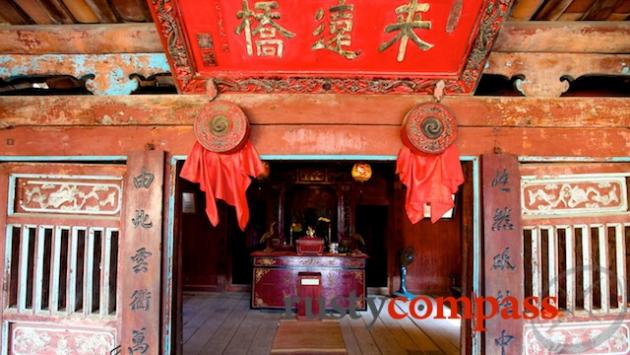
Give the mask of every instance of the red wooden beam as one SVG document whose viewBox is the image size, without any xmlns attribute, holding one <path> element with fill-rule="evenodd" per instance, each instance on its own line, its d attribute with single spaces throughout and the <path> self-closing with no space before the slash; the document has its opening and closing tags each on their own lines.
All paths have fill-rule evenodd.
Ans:
<svg viewBox="0 0 630 355">
<path fill-rule="evenodd" d="M 190 126 L 205 104 L 209 102 L 207 97 L 178 95 L 142 95 L 138 96 L 84 96 L 80 98 L 64 96 L 26 96 L 0 97 L 0 126 L 134 126 Z M 456 117 L 460 127 L 548 127 L 618 128 L 627 129 L 630 125 L 630 101 L 623 98 L 537 98 L 515 97 L 445 97 L 442 101 Z M 217 99 L 231 101 L 242 107 L 252 123 L 258 125 L 291 124 L 331 124 L 382 125 L 399 126 L 405 114 L 415 105 L 434 100 L 428 97 L 405 95 L 303 95 L 225 94 Z"/>
<path fill-rule="evenodd" d="M 201 96 L 160 95 L 160 96 L 83 97 L 79 100 L 74 97 L 0 97 L 0 125 L 13 128 L 0 130 L 0 150 L 3 155 L 125 155 L 128 151 L 152 147 L 168 151 L 174 154 L 186 154 L 193 144 L 192 121 L 209 99 Z M 442 101 L 457 117 L 459 124 L 458 145 L 463 155 L 476 155 L 492 151 L 496 148 L 519 155 L 608 157 L 630 155 L 630 102 L 625 99 L 603 98 L 567 98 L 557 99 L 468 97 L 464 98 L 446 98 Z M 235 95 L 223 95 L 220 100 L 230 100 L 242 106 L 252 123 L 252 140 L 261 154 L 295 154 L 396 155 L 400 146 L 399 127 L 405 113 L 415 105 L 431 99 L 425 97 L 399 96 L 303 95 Z"/>
<path fill-rule="evenodd" d="M 163 149 L 173 154 L 188 154 L 195 139 L 191 126 L 158 126 L 130 127 L 118 126 L 114 127 L 46 127 L 40 128 L 24 127 L 0 130 L 0 150 L 4 156 L 94 155 L 126 155 L 128 151 L 151 148 Z M 579 128 L 461 127 L 456 143 L 462 155 L 480 155 L 497 149 L 519 155 L 532 156 L 618 157 L 630 155 L 630 130 L 614 128 Z M 371 125 L 367 126 L 337 125 L 253 125 L 251 135 L 253 143 L 261 154 L 284 155 L 396 155 L 401 146 L 398 126 Z"/>
</svg>

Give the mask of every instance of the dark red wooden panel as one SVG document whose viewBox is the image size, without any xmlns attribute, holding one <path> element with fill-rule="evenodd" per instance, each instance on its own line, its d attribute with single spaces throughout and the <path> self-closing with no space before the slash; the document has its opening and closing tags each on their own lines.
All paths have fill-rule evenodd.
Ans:
<svg viewBox="0 0 630 355">
<path fill-rule="evenodd" d="M 294 253 L 271 253 L 255 252 L 252 287 L 252 308 L 285 308 L 284 298 L 288 296 L 297 295 L 298 272 L 321 272 L 321 293 L 327 307 L 331 307 L 331 300 L 336 297 L 347 297 L 354 293 L 358 299 L 357 308 L 364 309 L 366 305 L 365 300 L 365 270 L 364 266 L 365 256 L 356 257 L 344 256 L 330 256 L 318 257 L 298 256 Z M 348 302 L 344 299 L 340 299 L 339 304 L 345 307 Z"/>
</svg>

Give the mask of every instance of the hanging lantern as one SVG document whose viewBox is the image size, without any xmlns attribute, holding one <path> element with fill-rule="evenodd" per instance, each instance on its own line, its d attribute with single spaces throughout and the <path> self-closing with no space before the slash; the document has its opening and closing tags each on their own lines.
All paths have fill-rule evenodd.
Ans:
<svg viewBox="0 0 630 355">
<path fill-rule="evenodd" d="M 370 164 L 364 163 L 355 163 L 352 169 L 351 173 L 354 180 L 361 182 L 365 182 L 369 180 L 371 178 L 372 174 L 372 170 Z"/>
</svg>

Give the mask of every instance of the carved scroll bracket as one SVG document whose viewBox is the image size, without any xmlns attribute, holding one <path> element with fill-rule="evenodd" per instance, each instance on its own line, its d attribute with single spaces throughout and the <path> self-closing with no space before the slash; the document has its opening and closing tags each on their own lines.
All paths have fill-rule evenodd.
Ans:
<svg viewBox="0 0 630 355">
<path fill-rule="evenodd" d="M 496 52 L 491 54 L 484 73 L 501 75 L 511 78 L 517 76 L 524 76 L 516 80 L 516 89 L 526 96 L 537 97 L 559 97 L 568 90 L 570 85 L 569 81 L 584 75 L 594 74 L 601 75 L 630 75 L 627 69 L 627 65 L 630 61 L 630 55 L 590 54 L 582 54 L 578 55 L 569 53 L 555 54 L 551 56 L 545 53 L 500 53 Z"/>
<path fill-rule="evenodd" d="M 138 88 L 138 81 L 130 78 L 130 74 L 138 74 L 145 77 L 157 74 L 171 72 L 164 53 L 139 53 L 132 54 L 80 55 L 57 55 L 53 54 L 41 55 L 6 55 L 0 56 L 0 78 L 7 79 L 18 77 L 40 75 L 68 75 L 78 78 L 84 78 L 90 74 L 94 77 L 86 80 L 86 88 L 95 95 L 127 95 Z"/>
</svg>

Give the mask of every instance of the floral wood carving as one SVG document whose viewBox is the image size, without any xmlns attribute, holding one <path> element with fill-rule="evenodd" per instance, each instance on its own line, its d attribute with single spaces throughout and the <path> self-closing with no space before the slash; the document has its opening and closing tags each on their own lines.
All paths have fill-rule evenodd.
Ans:
<svg viewBox="0 0 630 355">
<path fill-rule="evenodd" d="M 17 324 L 11 324 L 11 354 L 21 355 L 32 354 L 76 354 L 80 355 L 97 354 L 108 354 L 115 346 L 114 330 L 108 331 L 75 328 L 57 327 L 54 325 L 50 325 L 38 323 L 37 325 Z"/>
<path fill-rule="evenodd" d="M 119 215 L 121 206 L 122 190 L 118 180 L 64 179 L 52 177 L 48 178 L 40 178 L 18 177 L 15 192 L 16 199 L 15 206 L 15 213 L 53 213 L 95 215 Z"/>
<path fill-rule="evenodd" d="M 524 176 L 521 185 L 522 192 L 523 216 L 570 215 L 584 213 L 624 212 L 628 209 L 625 177 L 583 177 L 560 179 L 528 179 Z"/>
<path fill-rule="evenodd" d="M 630 329 L 627 323 L 623 324 L 616 322 L 593 322 L 578 324 L 565 323 L 552 325 L 534 324 L 525 327 L 525 345 L 524 354 L 529 355 L 539 354 L 570 353 L 593 354 L 626 354 L 630 352 Z"/>
<path fill-rule="evenodd" d="M 185 44 L 185 40 L 178 20 L 176 14 L 177 10 L 173 5 L 173 1 L 169 0 L 151 0 L 157 19 L 155 19 L 159 30 L 163 33 L 166 40 L 166 46 L 174 75 L 181 84 L 184 89 L 187 86 L 192 78 L 193 72 L 193 68 L 191 59 Z"/>
</svg>

